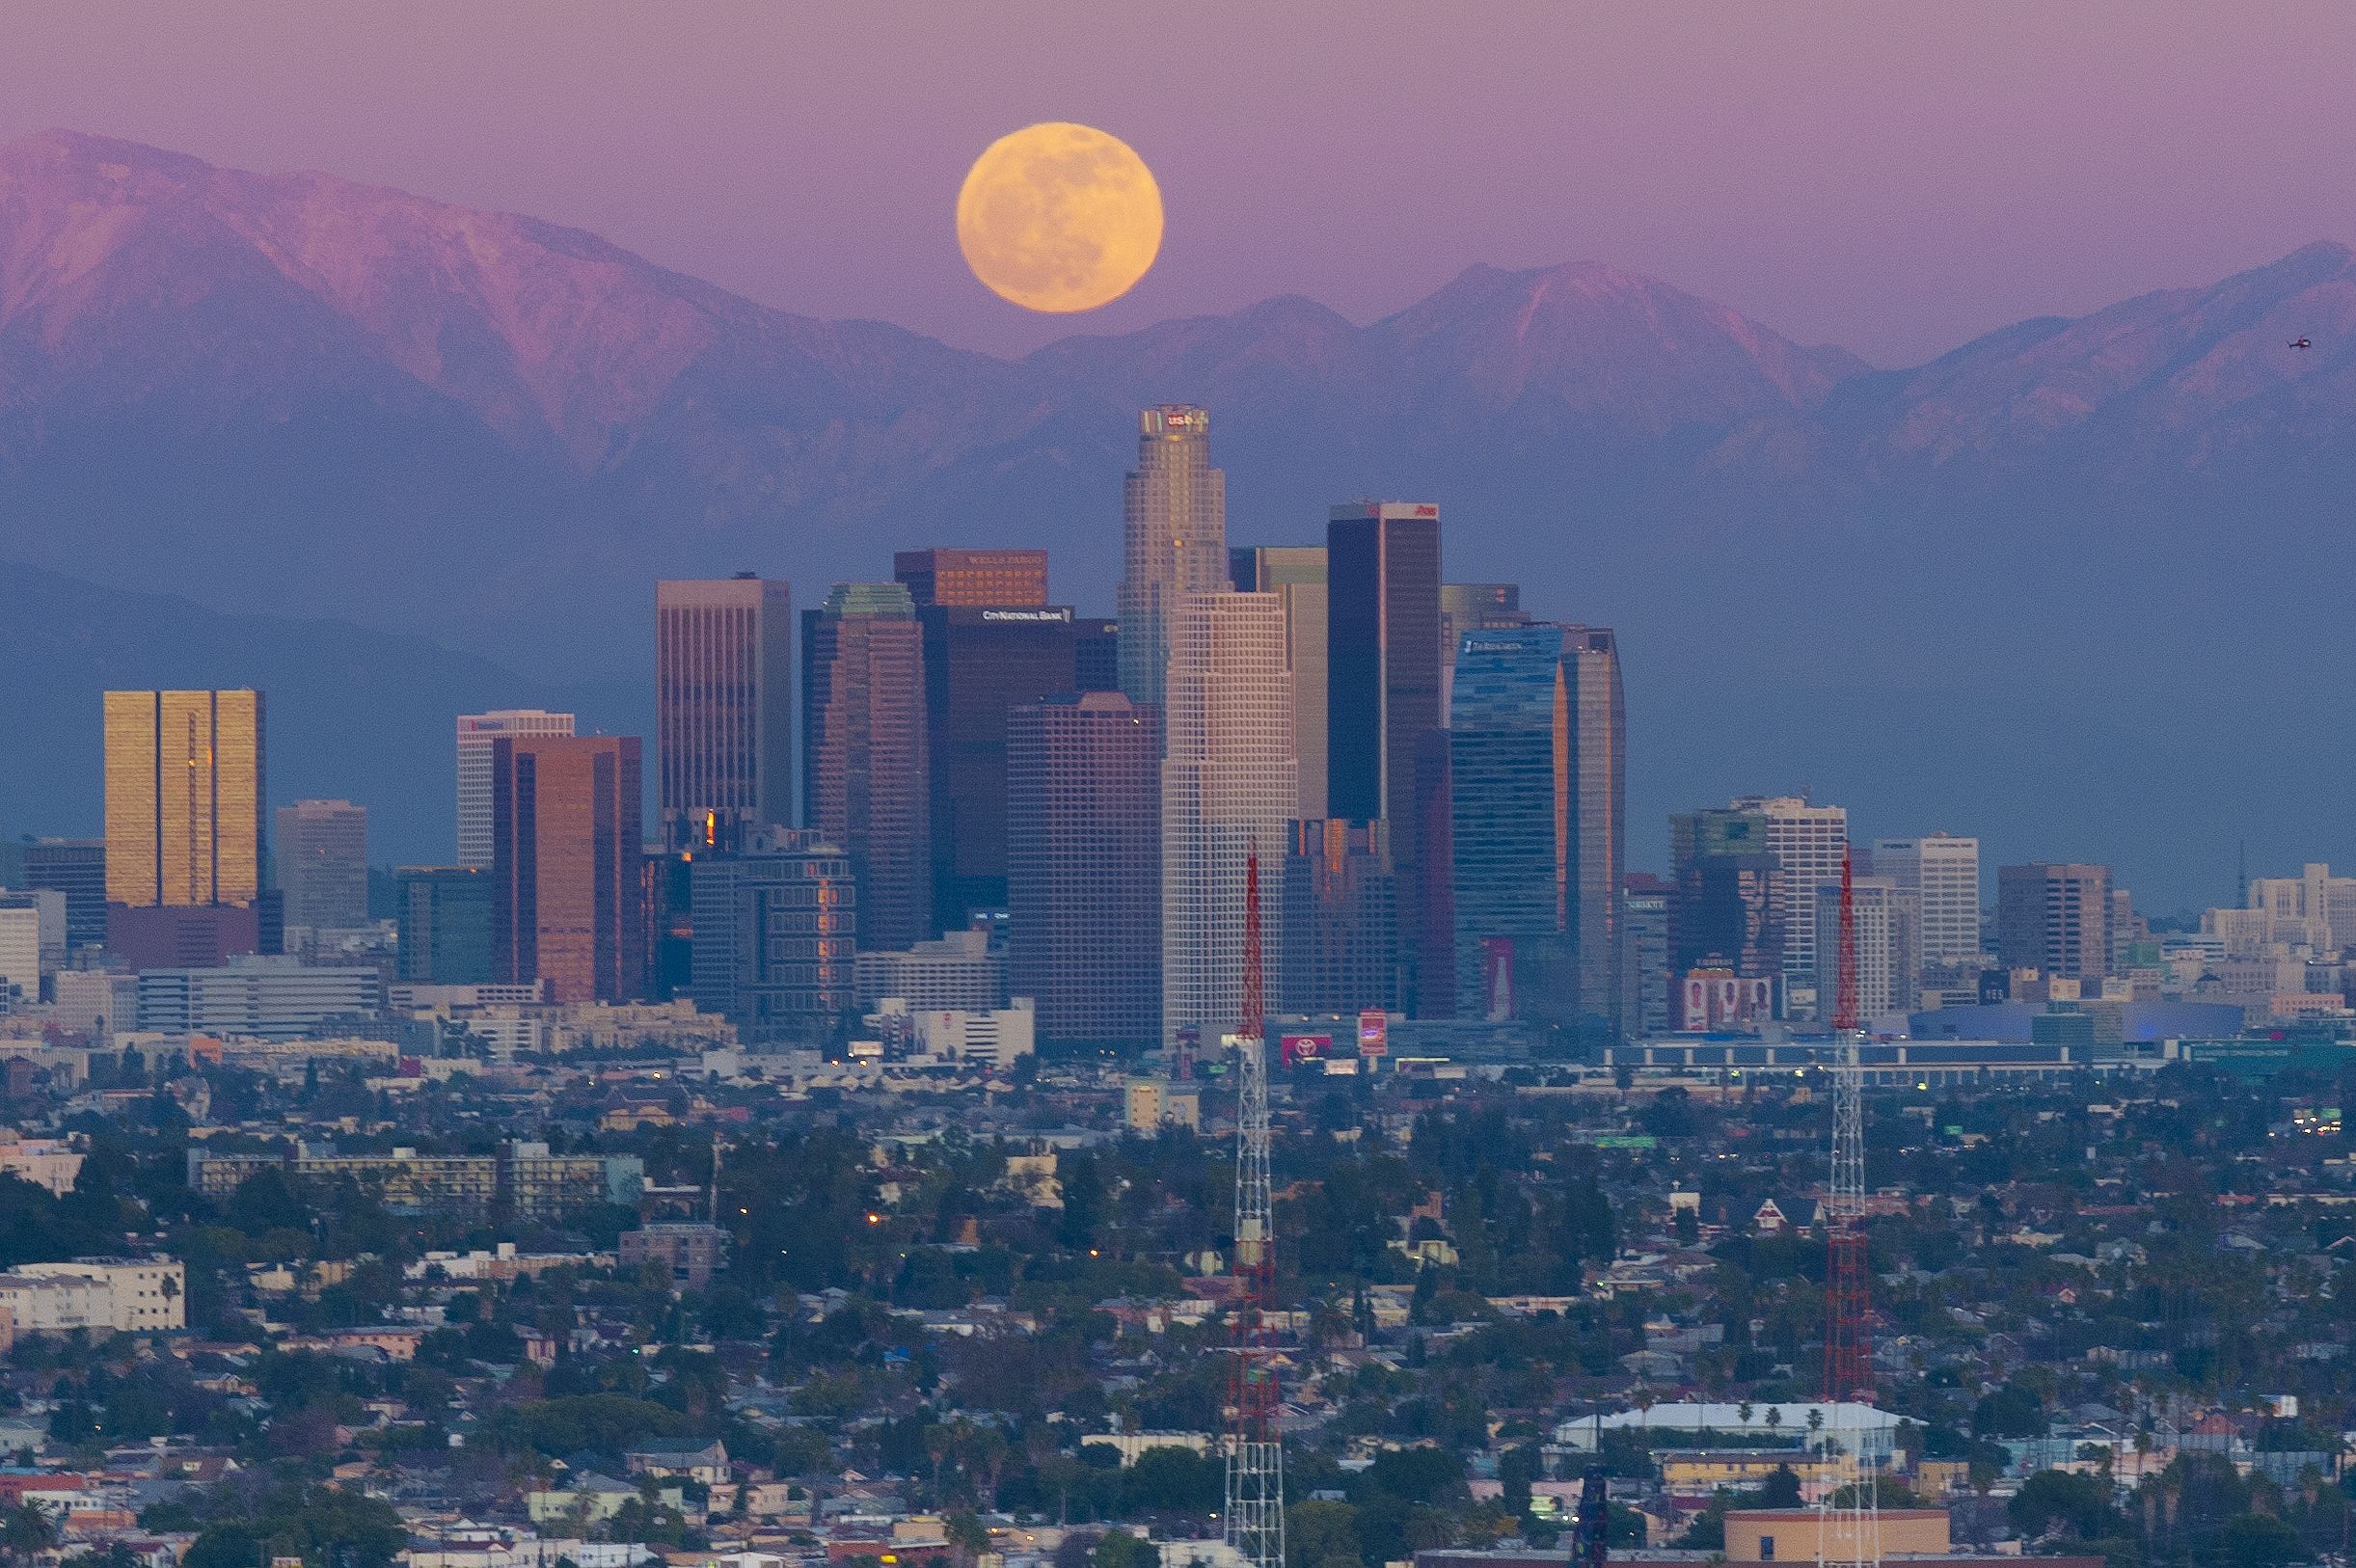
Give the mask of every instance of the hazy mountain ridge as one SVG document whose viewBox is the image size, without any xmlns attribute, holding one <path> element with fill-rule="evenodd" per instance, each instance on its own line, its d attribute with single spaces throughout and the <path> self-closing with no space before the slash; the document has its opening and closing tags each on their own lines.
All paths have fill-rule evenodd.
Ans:
<svg viewBox="0 0 2356 1568">
<path fill-rule="evenodd" d="M 1594 261 L 1518 271 L 1474 266 L 1410 308 L 1363 327 L 1299 296 L 1111 337 L 1073 337 L 1009 363 L 876 322 L 825 322 L 745 301 L 575 230 L 309 174 L 257 176 L 123 142 L 57 131 L 0 148 L 0 556 L 132 590 L 165 590 L 219 610 L 337 617 L 472 650 L 523 672 L 617 672 L 643 687 L 653 577 L 751 568 L 795 579 L 806 606 L 835 578 L 883 575 L 894 545 L 1027 542 L 1055 551 L 1057 597 L 1108 606 L 1119 560 L 1120 491 L 1141 402 L 1207 403 L 1237 543 L 1315 538 L 1329 501 L 1372 494 L 1442 501 L 1451 576 L 1518 578 L 1536 608 L 1620 626 L 1640 738 L 1673 728 L 1690 763 L 1713 720 L 1775 680 L 1824 689 L 1901 669 L 1990 722 L 2014 699 L 2047 703 L 2046 742 L 2082 712 L 2166 726 L 2192 718 L 2146 671 L 2156 644 L 2235 695 L 2234 724 L 2312 722 L 2273 674 L 2356 658 L 2356 630 L 2281 610 L 2355 564 L 2345 515 L 2356 473 L 2356 257 L 2322 243 L 2214 284 L 2143 294 L 2080 318 L 2018 322 L 1916 367 L 1874 369 L 1840 348 L 1801 345 L 1722 306 Z M 1833 779 L 1811 706 L 1777 699 L 1793 725 L 1740 728 L 1753 784 Z M 2243 763 L 2213 721 L 2214 748 L 2179 757 L 2188 835 L 2229 831 L 2192 811 Z M 2054 792 L 2017 774 L 1999 725 L 1981 785 L 2035 822 Z M 1866 804 L 1920 815 L 1945 798 L 1930 788 Z M 32 679 L 72 655 L 47 640 Z"/>
</svg>

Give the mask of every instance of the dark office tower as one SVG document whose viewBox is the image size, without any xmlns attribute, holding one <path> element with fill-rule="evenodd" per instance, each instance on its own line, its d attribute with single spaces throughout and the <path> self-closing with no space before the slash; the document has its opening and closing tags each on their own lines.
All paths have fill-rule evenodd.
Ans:
<svg viewBox="0 0 2356 1568">
<path fill-rule="evenodd" d="M 1047 602 L 1047 553 L 1043 550 L 976 550 L 937 548 L 895 553 L 893 577 L 907 588 L 919 608 L 932 606 L 981 608 L 1044 607 Z"/>
<path fill-rule="evenodd" d="M 1382 819 L 1390 825 L 1392 856 L 1403 885 L 1413 887 L 1421 858 L 1419 826 L 1413 808 L 1416 754 L 1422 736 L 1440 728 L 1439 606 L 1441 548 L 1439 507 L 1425 503 L 1361 502 L 1331 508 L 1327 538 L 1328 625 L 1326 740 L 1326 815 L 1355 821 Z"/>
<path fill-rule="evenodd" d="M 1299 780 L 1299 820 L 1313 821 L 1327 817 L 1328 595 L 1324 546 L 1305 547 L 1235 547 L 1230 549 L 1231 578 L 1237 591 L 1275 593 L 1284 604 L 1286 664 L 1291 686 L 1294 745 Z"/>
<path fill-rule="evenodd" d="M 1455 991 L 1452 810 L 1449 732 L 1439 731 L 1426 735 L 1418 750 L 1415 807 L 1421 830 L 1422 859 L 1415 873 L 1418 885 L 1400 898 L 1399 925 L 1403 987 L 1401 1008 L 1420 1019 L 1454 1017 Z"/>
<path fill-rule="evenodd" d="M 895 568 L 914 600 L 923 632 L 934 929 L 961 931 L 975 911 L 1006 907 L 1007 717 L 1011 708 L 1077 689 L 1073 613 L 1070 608 L 1044 605 L 1045 553 L 1042 551 L 960 552 L 935 550 L 899 554 Z M 979 597 L 992 591 L 1011 596 L 996 602 Z"/>
<path fill-rule="evenodd" d="M 39 838 L 20 845 L 21 885 L 30 890 L 57 890 L 66 896 L 68 943 L 69 948 L 102 945 L 106 934 L 106 856 L 104 839 Z"/>
<path fill-rule="evenodd" d="M 1572 725 L 1565 673 L 1563 628 L 1546 625 L 1468 635 L 1458 651 L 1449 738 L 1449 776 L 1456 1016 L 1499 1020 L 1520 1016 L 1560 1022 L 1575 998 L 1572 930 L 1574 847 Z"/>
<path fill-rule="evenodd" d="M 1623 1038 L 1637 1041 L 1665 1033 L 1669 1029 L 1668 909 L 1672 892 L 1668 883 L 1649 874 L 1629 874 L 1624 882 L 1621 999 Z"/>
<path fill-rule="evenodd" d="M 1571 844 L 1569 930 L 1576 947 L 1578 1029 L 1587 1038 L 1602 1039 L 1620 1031 L 1626 820 L 1625 703 L 1614 632 L 1604 628 L 1567 627 L 1563 635 L 1563 680 L 1569 708 Z"/>
<path fill-rule="evenodd" d="M 276 839 L 273 866 L 278 888 L 284 896 L 284 923 L 311 930 L 354 929 L 367 924 L 367 809 L 339 800 L 302 800 L 277 809 L 275 816 Z"/>
<path fill-rule="evenodd" d="M 856 883 L 861 941 L 878 950 L 904 950 L 934 934 L 923 632 L 907 589 L 897 583 L 841 583 L 804 622 L 806 813 L 811 830 L 849 854 Z"/>
<path fill-rule="evenodd" d="M 2007 970 L 2034 969 L 2046 976 L 2099 981 L 2108 971 L 2113 912 L 2109 868 L 2100 865 L 2035 863 L 1998 868 L 1997 947 L 2000 964 Z"/>
<path fill-rule="evenodd" d="M 690 994 L 693 939 L 691 869 L 697 860 L 727 852 L 715 847 L 648 853 L 642 863 L 649 935 L 647 995 L 653 1000 L 667 1000 Z"/>
<path fill-rule="evenodd" d="M 1119 691 L 1119 621 L 1110 618 L 1083 617 L 1074 622 L 1076 689 L 1083 691 Z"/>
<path fill-rule="evenodd" d="M 1669 819 L 1673 879 L 1668 909 L 1668 966 L 1671 996 L 1679 995 L 1685 975 L 1698 967 L 1723 967 L 1741 979 L 1781 982 L 1784 944 L 1775 891 L 1779 860 L 1768 848 L 1771 825 L 1764 810 L 1720 808 L 1674 815 Z"/>
<path fill-rule="evenodd" d="M 1009 991 L 1035 999 L 1039 1040 L 1056 1045 L 1142 1049 L 1157 1043 L 1161 1003 L 1160 715 L 1115 692 L 1085 692 L 1019 707 L 1010 716 L 1008 760 Z"/>
<path fill-rule="evenodd" d="M 515 983 L 547 982 L 556 1002 L 629 1001 L 643 994 L 648 938 L 642 874 L 641 746 L 636 737 L 500 737 L 493 745 L 494 946 L 497 979 Z"/>
<path fill-rule="evenodd" d="M 1288 823 L 1283 884 L 1285 955 L 1279 1006 L 1284 1013 L 1354 1014 L 1365 1009 L 1394 1010 L 1399 1005 L 1395 883 L 1384 824 L 1325 820 Z"/>
<path fill-rule="evenodd" d="M 790 824 L 793 814 L 792 627 L 790 583 L 745 574 L 726 580 L 667 581 L 657 583 L 659 804 L 663 845 L 671 851 L 720 847 L 752 826 Z"/>
<path fill-rule="evenodd" d="M 495 943 L 497 877 L 492 869 L 470 867 L 403 867 L 396 870 L 398 933 L 396 954 L 396 978 L 403 983 L 426 985 L 477 985 L 493 983 L 499 975 Z"/>
<path fill-rule="evenodd" d="M 1134 702 L 1166 711 L 1165 688 L 1180 599 L 1224 589 L 1228 579 L 1223 473 L 1209 465 L 1207 411 L 1193 406 L 1164 405 L 1141 411 L 1138 467 L 1125 480 L 1124 575 L 1118 588 L 1120 689 Z"/>
<path fill-rule="evenodd" d="M 852 1005 L 856 926 L 855 891 L 850 859 L 843 851 L 809 832 L 766 827 L 753 833 L 738 851 L 700 857 L 691 862 L 693 934 L 690 991 L 698 1009 L 723 1014 L 754 1038 L 824 1041 L 838 1032 Z"/>
</svg>

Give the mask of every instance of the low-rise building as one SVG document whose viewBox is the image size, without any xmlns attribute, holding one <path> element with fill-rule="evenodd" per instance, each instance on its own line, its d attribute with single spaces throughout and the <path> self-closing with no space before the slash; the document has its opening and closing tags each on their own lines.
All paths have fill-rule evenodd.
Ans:
<svg viewBox="0 0 2356 1568">
<path fill-rule="evenodd" d="M 162 1258 L 84 1257 L 67 1261 L 26 1263 L 0 1274 L 0 1336 L 11 1342 L 19 1334 L 65 1334 L 78 1329 L 103 1333 L 173 1332 L 185 1328 L 185 1266 L 177 1259 Z"/>
<path fill-rule="evenodd" d="M 704 1290 L 726 1257 L 728 1233 L 717 1226 L 691 1223 L 662 1223 L 620 1233 L 616 1254 L 621 1268 L 633 1269 L 651 1263 L 662 1267 L 676 1287 Z"/>
<path fill-rule="evenodd" d="M 65 1139 L 24 1138 L 13 1129 L 0 1128 L 0 1171 L 43 1188 L 60 1198 L 72 1191 L 85 1156 Z"/>
</svg>

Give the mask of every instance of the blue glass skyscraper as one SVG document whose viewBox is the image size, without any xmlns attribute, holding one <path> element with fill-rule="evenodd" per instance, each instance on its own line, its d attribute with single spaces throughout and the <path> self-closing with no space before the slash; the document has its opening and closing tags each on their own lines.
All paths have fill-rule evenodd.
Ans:
<svg viewBox="0 0 2356 1568">
<path fill-rule="evenodd" d="M 1618 904 L 1624 853 L 1625 720 L 1615 639 L 1609 630 L 1541 624 L 1467 633 L 1456 651 L 1449 739 L 1450 876 L 1457 1010 L 1459 1017 L 1522 1018 L 1600 1037 L 1617 1028 L 1621 919 Z"/>
</svg>

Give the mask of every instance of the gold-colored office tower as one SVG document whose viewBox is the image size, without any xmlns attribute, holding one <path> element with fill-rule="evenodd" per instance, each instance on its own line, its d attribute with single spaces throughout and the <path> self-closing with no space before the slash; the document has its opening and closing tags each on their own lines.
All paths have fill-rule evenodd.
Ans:
<svg viewBox="0 0 2356 1568">
<path fill-rule="evenodd" d="M 256 904 L 261 891 L 263 772 L 263 706 L 260 692 L 238 690 L 109 690 L 104 695 L 106 881 L 108 903 L 135 907 Z"/>
</svg>

